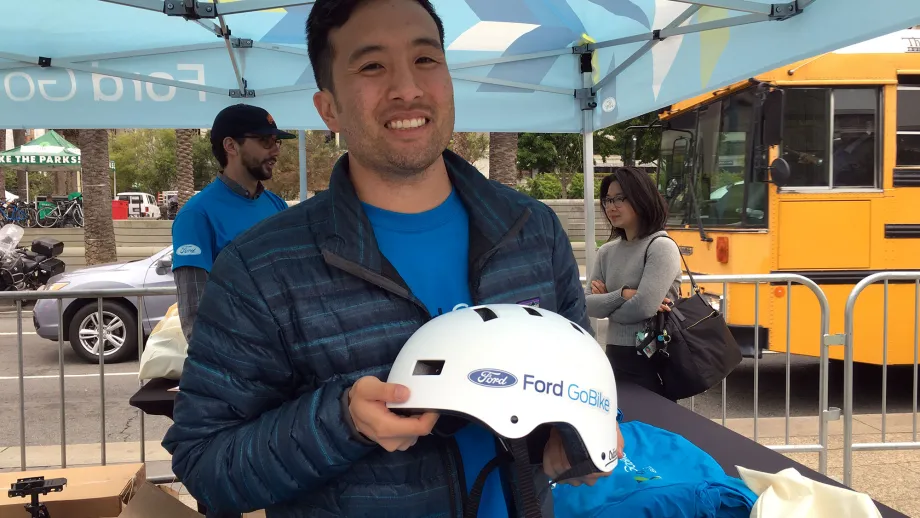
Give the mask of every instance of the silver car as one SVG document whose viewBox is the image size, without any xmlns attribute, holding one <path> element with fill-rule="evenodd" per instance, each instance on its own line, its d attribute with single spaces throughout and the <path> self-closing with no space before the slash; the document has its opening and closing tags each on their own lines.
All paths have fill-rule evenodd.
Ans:
<svg viewBox="0 0 920 518">
<path fill-rule="evenodd" d="M 64 297 L 68 290 L 80 290 L 123 289 L 174 286 L 172 270 L 172 247 L 170 246 L 145 259 L 94 266 L 65 273 L 50 279 L 46 289 L 60 291 Z M 136 297 L 108 298 L 103 301 L 104 343 L 104 360 L 107 364 L 137 359 L 138 343 L 138 310 Z M 98 299 L 71 299 L 63 298 L 63 321 L 64 339 L 69 342 L 77 355 L 89 362 L 98 363 Z M 33 311 L 33 321 L 37 335 L 48 340 L 57 341 L 59 332 L 57 300 L 53 299 L 41 299 L 36 302 Z M 147 296 L 143 298 L 142 320 L 145 337 L 149 335 L 158 322 L 164 317 L 169 307 L 177 301 L 176 295 L 163 296 Z"/>
</svg>

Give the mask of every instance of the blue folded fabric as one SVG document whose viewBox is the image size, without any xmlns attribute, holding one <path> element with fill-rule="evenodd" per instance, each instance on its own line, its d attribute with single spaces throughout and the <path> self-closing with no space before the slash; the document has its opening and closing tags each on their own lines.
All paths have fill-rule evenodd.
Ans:
<svg viewBox="0 0 920 518">
<path fill-rule="evenodd" d="M 679 435 L 641 422 L 632 421 L 620 424 L 625 446 L 624 456 L 610 476 L 600 479 L 594 486 L 557 484 L 553 489 L 555 514 L 557 518 L 615 517 L 644 518 L 748 518 L 757 497 L 740 479 L 728 476 L 711 456 Z"/>
</svg>

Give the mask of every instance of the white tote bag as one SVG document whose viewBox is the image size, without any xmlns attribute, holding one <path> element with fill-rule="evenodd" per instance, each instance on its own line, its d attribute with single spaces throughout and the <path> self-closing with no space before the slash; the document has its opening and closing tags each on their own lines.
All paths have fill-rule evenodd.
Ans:
<svg viewBox="0 0 920 518">
<path fill-rule="evenodd" d="M 736 466 L 743 481 L 758 497 L 750 514 L 751 518 L 881 518 L 881 514 L 870 497 L 866 494 L 848 489 L 817 482 L 802 475 L 792 467 L 775 474 L 766 473 Z"/>
<path fill-rule="evenodd" d="M 163 378 L 179 380 L 187 354 L 188 344 L 181 327 L 178 313 L 177 304 L 173 304 L 169 309 L 164 317 L 155 327 L 148 339 L 141 358 L 139 369 L 139 380 L 145 380 Z"/>
</svg>

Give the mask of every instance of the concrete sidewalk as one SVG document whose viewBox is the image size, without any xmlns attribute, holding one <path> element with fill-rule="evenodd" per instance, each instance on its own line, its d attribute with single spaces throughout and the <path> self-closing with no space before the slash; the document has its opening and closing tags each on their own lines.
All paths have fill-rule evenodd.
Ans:
<svg viewBox="0 0 920 518">
<path fill-rule="evenodd" d="M 891 450 L 853 453 L 853 468 L 852 489 L 869 494 L 874 499 L 908 516 L 920 518 L 920 500 L 915 496 L 920 487 L 920 448 L 911 450 Z M 853 433 L 853 443 L 904 442 L 918 442 L 920 434 L 914 434 L 914 413 L 901 413 L 886 415 L 885 438 L 882 437 L 882 414 L 865 414 L 854 416 Z M 760 418 L 757 423 L 757 442 L 766 445 L 795 445 L 818 444 L 818 417 L 790 417 L 788 425 L 789 442 L 786 441 L 786 418 Z M 828 432 L 828 476 L 842 482 L 843 476 L 843 418 L 829 423 Z M 750 418 L 726 419 L 726 427 L 749 438 L 754 439 L 754 419 Z M 818 453 L 785 453 L 786 456 L 814 470 L 818 470 Z M 712 420 L 721 425 L 722 419 Z"/>
<path fill-rule="evenodd" d="M 915 496 L 920 487 L 920 448 L 913 450 L 855 452 L 853 456 L 853 489 L 870 494 L 874 499 L 907 515 L 920 518 L 920 500 Z M 788 425 L 789 442 L 786 442 L 786 418 L 760 418 L 757 422 L 757 442 L 766 445 L 801 445 L 818 443 L 818 417 L 790 417 Z M 885 442 L 914 442 L 920 440 L 920 433 L 914 434 L 914 414 L 887 414 Z M 828 476 L 837 480 L 842 480 L 843 451 L 843 421 L 829 422 Z M 855 415 L 853 430 L 854 443 L 882 442 L 881 427 L 883 417 L 879 414 Z M 30 470 L 61 466 L 61 449 L 59 445 L 49 446 L 31 446 L 26 448 L 26 464 Z M 151 440 L 144 443 L 149 476 L 171 476 L 170 455 L 162 447 L 159 440 Z M 90 444 L 69 444 L 66 451 L 68 466 L 97 465 L 101 462 L 101 448 L 98 443 Z M 138 462 L 140 458 L 140 446 L 138 442 L 114 442 L 106 444 L 106 461 L 111 464 L 116 463 Z M 19 471 L 21 463 L 19 446 L 0 447 L 0 471 Z M 726 426 L 737 433 L 754 439 L 754 420 L 750 418 L 726 419 Z M 818 467 L 818 453 L 786 453 L 788 457 L 816 471 Z M 181 493 L 185 490 L 177 483 L 171 486 Z M 188 504 L 193 505 L 193 500 L 186 498 Z M 712 421 L 721 424 L 721 418 Z"/>
</svg>

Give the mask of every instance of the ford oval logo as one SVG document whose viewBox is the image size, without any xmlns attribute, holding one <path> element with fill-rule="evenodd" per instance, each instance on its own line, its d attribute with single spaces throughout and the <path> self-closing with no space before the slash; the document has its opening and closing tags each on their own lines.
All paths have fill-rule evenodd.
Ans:
<svg viewBox="0 0 920 518">
<path fill-rule="evenodd" d="M 504 388 L 516 385 L 518 381 L 514 375 L 508 372 L 498 369 L 478 369 L 468 373 L 468 379 L 473 383 L 484 387 L 495 388 Z"/>
</svg>

